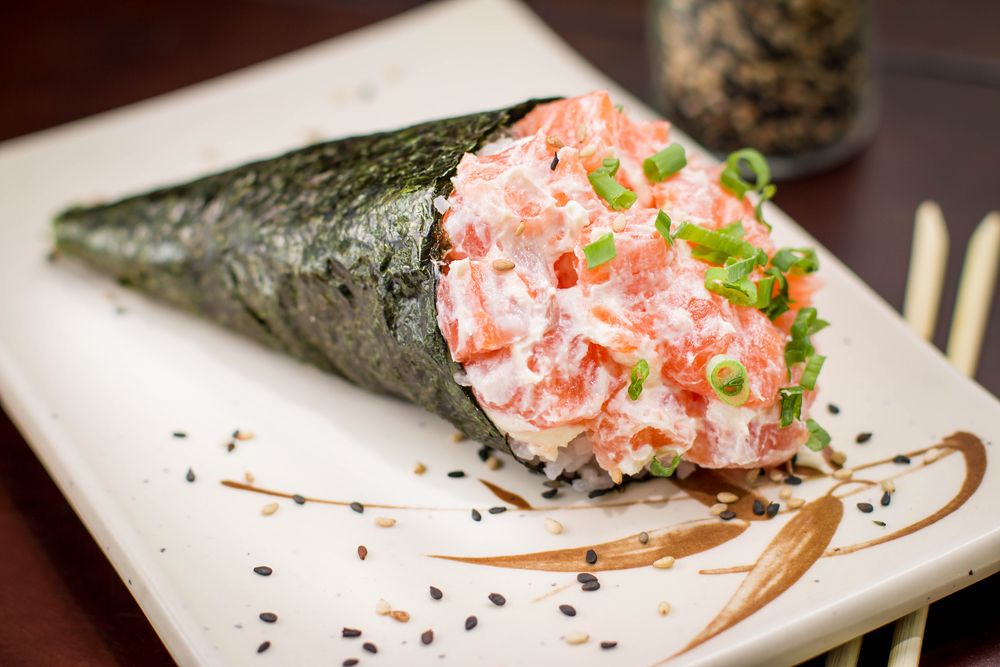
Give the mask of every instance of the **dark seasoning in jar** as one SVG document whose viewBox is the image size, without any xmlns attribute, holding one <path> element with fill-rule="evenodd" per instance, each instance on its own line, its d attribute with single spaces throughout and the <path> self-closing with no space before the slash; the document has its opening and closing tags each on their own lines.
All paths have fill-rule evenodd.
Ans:
<svg viewBox="0 0 1000 667">
<path fill-rule="evenodd" d="M 874 129 L 875 107 L 867 3 L 863 0 L 652 0 L 651 42 L 658 101 L 669 120 L 715 153 L 725 154 L 748 145 L 768 156 L 776 176 L 782 177 L 818 169 L 849 157 L 867 141 Z"/>
</svg>

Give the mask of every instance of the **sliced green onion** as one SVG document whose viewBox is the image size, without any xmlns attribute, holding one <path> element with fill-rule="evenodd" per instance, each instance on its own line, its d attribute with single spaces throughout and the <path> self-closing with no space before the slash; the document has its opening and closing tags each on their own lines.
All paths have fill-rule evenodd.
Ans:
<svg viewBox="0 0 1000 667">
<path fill-rule="evenodd" d="M 602 162 L 603 168 L 608 171 L 611 176 L 615 176 L 620 166 L 620 160 L 617 158 L 605 158 Z"/>
<path fill-rule="evenodd" d="M 738 260 L 734 258 L 730 258 L 725 262 L 724 267 L 727 273 L 728 280 L 733 281 L 739 280 L 748 276 L 752 273 L 757 264 L 757 258 L 752 257 Z"/>
<path fill-rule="evenodd" d="M 783 272 L 787 272 L 790 270 L 795 273 L 804 274 L 813 273 L 819 269 L 819 262 L 814 249 L 810 248 L 794 248 L 786 247 L 777 251 L 771 260 L 772 264 Z"/>
<path fill-rule="evenodd" d="M 696 252 L 704 249 L 724 255 L 723 261 L 729 257 L 738 257 L 743 258 L 758 257 L 758 249 L 751 244 L 730 233 L 710 229 L 688 222 L 683 222 L 674 234 L 674 238 L 680 238 L 696 244 L 702 248 L 695 248 Z M 698 258 L 703 260 L 703 256 Z"/>
<path fill-rule="evenodd" d="M 706 271 L 704 284 L 706 289 L 711 292 L 722 296 L 737 306 L 751 306 L 756 304 L 757 298 L 756 285 L 750 280 L 745 278 L 734 281 L 727 280 L 727 269 L 713 266 Z"/>
<path fill-rule="evenodd" d="M 616 250 L 613 232 L 609 232 L 583 248 L 587 263 L 588 269 L 594 269 L 616 257 Z"/>
<path fill-rule="evenodd" d="M 776 193 L 776 186 L 772 184 L 768 184 L 761 190 L 757 205 L 755 207 L 755 218 L 770 231 L 772 228 L 770 224 L 765 221 L 762 211 L 762 207 L 765 202 L 773 198 Z"/>
<path fill-rule="evenodd" d="M 672 246 L 674 242 L 673 236 L 671 234 L 671 219 L 666 213 L 660 210 L 656 217 L 654 225 L 656 229 L 668 244 Z"/>
<path fill-rule="evenodd" d="M 831 438 L 828 432 L 824 429 L 814 420 L 810 418 L 806 422 L 807 428 L 809 432 L 809 438 L 805 444 L 811 451 L 819 451 L 825 448 L 831 442 Z"/>
<path fill-rule="evenodd" d="M 781 412 L 780 421 L 780 427 L 787 427 L 800 417 L 803 399 L 803 387 L 799 386 L 793 386 L 789 387 L 779 388 L 780 408 Z"/>
<path fill-rule="evenodd" d="M 788 286 L 788 282 L 783 273 L 774 267 L 770 267 L 764 272 L 777 283 L 779 288 L 778 293 L 771 296 L 769 303 L 764 306 L 760 306 L 762 310 L 772 321 L 782 314 L 790 309 L 791 300 L 789 296 Z M 760 297 L 760 290 L 758 290 L 758 297 Z"/>
<path fill-rule="evenodd" d="M 726 166 L 720 176 L 721 184 L 739 198 L 743 198 L 748 190 L 763 191 L 770 182 L 771 174 L 766 160 L 759 151 L 749 148 L 745 148 L 732 153 L 727 157 Z M 741 169 L 744 162 L 755 175 L 755 183 L 752 184 L 743 179 Z"/>
<path fill-rule="evenodd" d="M 681 455 L 676 453 L 669 465 L 665 466 L 654 456 L 649 466 L 649 470 L 652 475 L 659 477 L 671 477 L 675 472 L 681 461 Z"/>
<path fill-rule="evenodd" d="M 643 161 L 643 170 L 648 179 L 653 182 L 659 182 L 679 172 L 687 163 L 684 148 L 678 143 L 674 143 Z"/>
<path fill-rule="evenodd" d="M 613 176 L 618 167 L 618 160 L 604 160 L 605 166 L 588 173 L 588 178 L 597 195 L 606 201 L 611 208 L 618 210 L 629 209 L 638 198 L 635 193 L 621 185 Z M 608 166 L 609 161 L 613 164 L 613 168 Z"/>
<path fill-rule="evenodd" d="M 807 390 L 813 390 L 822 367 L 825 361 L 825 357 L 818 354 L 813 354 L 808 358 L 799 383 Z"/>
<path fill-rule="evenodd" d="M 772 297 L 775 278 L 772 274 L 758 280 L 756 287 L 757 295 L 757 300 L 755 306 L 766 313 L 770 306 L 772 301 Z"/>
<path fill-rule="evenodd" d="M 800 309 L 791 328 L 791 339 L 786 345 L 785 354 L 786 364 L 790 369 L 793 364 L 804 362 L 815 351 L 810 341 L 810 336 L 828 326 L 828 322 L 817 318 L 815 308 L 809 307 Z"/>
<path fill-rule="evenodd" d="M 737 359 L 728 355 L 717 355 L 708 361 L 706 368 L 706 375 L 709 382 L 718 397 L 728 405 L 739 406 L 746 402 L 749 396 L 749 383 L 748 376 L 745 366 Z"/>
<path fill-rule="evenodd" d="M 714 264 L 724 264 L 729 255 L 725 253 L 715 250 L 697 244 L 692 247 L 692 256 L 696 259 Z M 717 230 L 720 233 L 740 239 L 744 236 L 745 231 L 740 220 L 724 226 Z"/>
<path fill-rule="evenodd" d="M 650 371 L 648 363 L 644 360 L 639 360 L 632 369 L 630 379 L 630 383 L 628 389 L 628 394 L 631 400 L 637 400 L 642 391 L 644 381 L 648 378 Z"/>
</svg>

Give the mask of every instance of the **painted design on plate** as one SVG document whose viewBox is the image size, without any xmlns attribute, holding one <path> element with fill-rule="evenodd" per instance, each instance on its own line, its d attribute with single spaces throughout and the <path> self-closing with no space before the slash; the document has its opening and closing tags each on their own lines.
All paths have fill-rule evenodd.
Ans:
<svg viewBox="0 0 1000 667">
<path fill-rule="evenodd" d="M 825 493 L 812 501 L 796 507 L 787 506 L 777 514 L 793 514 L 752 564 L 698 570 L 701 575 L 746 573 L 743 582 L 711 622 L 680 651 L 660 662 L 666 662 L 717 636 L 766 606 L 796 583 L 821 558 L 848 554 L 906 536 L 936 523 L 963 506 L 981 485 L 987 464 L 985 447 L 979 438 L 966 432 L 955 432 L 936 445 L 904 453 L 909 460 L 924 456 L 922 465 L 908 465 L 906 469 L 876 480 L 853 477 L 838 480 L 835 471 L 841 467 L 832 463 L 833 474 L 800 465 L 788 468 L 803 484 L 835 481 Z M 593 510 L 644 504 L 663 504 L 686 500 L 713 506 L 720 492 L 732 493 L 739 498 L 729 506 L 735 515 L 728 522 L 719 518 L 688 521 L 599 543 L 554 550 L 495 556 L 428 555 L 434 558 L 474 565 L 551 572 L 594 572 L 645 567 L 668 555 L 678 559 L 694 556 L 731 541 L 745 533 L 754 521 L 766 521 L 773 517 L 753 512 L 770 502 L 754 491 L 777 482 L 762 476 L 760 485 L 737 480 L 736 475 L 745 471 L 699 470 L 685 479 L 674 479 L 670 481 L 684 493 L 664 498 L 649 498 L 536 508 L 519 495 L 486 480 L 479 480 L 488 490 L 503 501 L 525 512 L 572 510 Z M 830 544 L 844 516 L 843 499 L 935 464 L 958 452 L 963 457 L 964 479 L 954 496 L 937 510 L 897 530 L 867 541 L 830 548 Z M 318 498 L 258 487 L 251 483 L 223 480 L 224 487 L 289 499 L 303 498 L 307 502 L 350 507 L 353 501 Z M 431 507 L 364 502 L 365 507 L 402 510 L 443 511 L 473 511 L 471 507 Z M 853 467 L 853 473 L 893 463 L 899 454 Z M 593 563 L 586 558 L 590 549 L 600 555 Z M 555 590 L 535 600 L 544 599 L 560 589 Z"/>
</svg>

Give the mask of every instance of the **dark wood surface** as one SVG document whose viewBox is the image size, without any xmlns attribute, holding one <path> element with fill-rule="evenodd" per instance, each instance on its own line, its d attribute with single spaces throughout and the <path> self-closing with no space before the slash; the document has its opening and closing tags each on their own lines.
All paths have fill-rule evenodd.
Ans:
<svg viewBox="0 0 1000 667">
<path fill-rule="evenodd" d="M 951 236 L 947 279 L 935 343 L 944 345 L 966 240 L 977 222 L 1000 201 L 1000 4 L 994 0 L 882 0 L 874 4 L 878 22 L 882 109 L 880 129 L 871 145 L 855 159 L 827 173 L 782 184 L 776 201 L 897 309 L 902 302 L 914 210 L 928 197 L 942 204 Z M 0 140 L 26 134 L 182 87 L 353 30 L 421 3 L 410 0 L 371 2 L 340 0 L 101 0 L 85 3 L 66 0 L 38 0 L 4 7 L 0 33 Z M 13 425 L 0 412 L 0 533 L 5 561 L 0 569 L 0 665 L 168 665 L 172 661 L 129 593 Z M 652 101 L 650 68 L 645 53 L 645 3 L 640 0 L 531 0 L 528 4 L 571 45 L 641 99 Z M 931 606 L 923 665 L 1000 665 L 1000 621 L 994 610 L 1000 595 L 1000 576 L 994 576 Z M 1000 308 L 993 308 L 977 379 L 996 395 L 1000 387 Z M 884 664 L 892 631 L 886 627 L 866 637 L 861 664 Z"/>
</svg>

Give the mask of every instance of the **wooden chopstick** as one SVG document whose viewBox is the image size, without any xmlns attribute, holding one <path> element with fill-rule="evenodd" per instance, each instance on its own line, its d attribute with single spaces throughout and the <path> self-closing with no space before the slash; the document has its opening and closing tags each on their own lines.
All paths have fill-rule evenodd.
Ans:
<svg viewBox="0 0 1000 667">
<path fill-rule="evenodd" d="M 1000 213 L 991 212 L 979 224 L 971 236 L 968 244 L 947 346 L 947 356 L 952 363 L 965 374 L 971 376 L 975 374 L 1000 263 Z M 918 667 L 929 607 L 924 607 L 897 621 L 895 626 L 893 640 L 888 662 L 889 667 Z"/>
<path fill-rule="evenodd" d="M 916 333 L 927 341 L 932 337 L 936 322 L 947 260 L 948 233 L 940 207 L 934 201 L 925 201 L 918 208 L 915 215 L 914 232 L 903 310 L 904 319 Z M 829 651 L 826 658 L 826 667 L 855 667 L 859 658 L 863 636 L 859 636 Z M 919 640 L 915 651 L 919 657 L 920 644 Z M 910 633 L 922 637 L 922 626 L 918 633 Z M 923 619 L 926 620 L 926 607 L 923 611 Z"/>
</svg>

